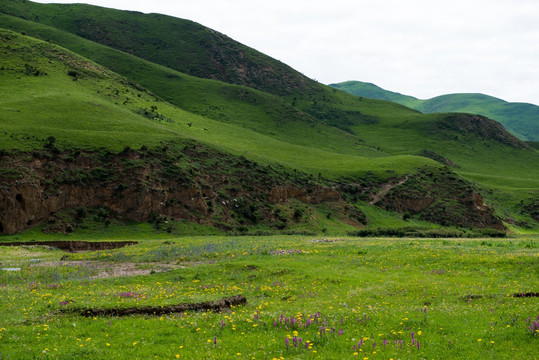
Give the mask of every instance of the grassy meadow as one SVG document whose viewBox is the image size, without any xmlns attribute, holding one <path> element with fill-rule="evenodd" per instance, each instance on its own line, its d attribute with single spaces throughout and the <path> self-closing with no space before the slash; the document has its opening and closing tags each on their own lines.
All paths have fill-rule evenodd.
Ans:
<svg viewBox="0 0 539 360">
<path fill-rule="evenodd" d="M 537 356 L 539 333 L 532 328 L 539 315 L 538 297 L 517 297 L 513 294 L 537 293 L 539 284 L 539 238 L 533 236 L 505 239 L 461 239 L 329 238 L 290 236 L 253 237 L 199 236 L 144 240 L 137 245 L 114 250 L 71 253 L 41 246 L 23 247 L 0 246 L 1 268 L 22 268 L 18 271 L 0 271 L 0 359 L 94 359 L 98 358 L 133 359 L 275 359 L 531 359 Z M 187 312 L 160 316 L 148 315 L 84 317 L 79 314 L 85 310 L 170 305 L 215 300 L 239 294 L 247 297 L 247 303 L 221 312 Z"/>
</svg>

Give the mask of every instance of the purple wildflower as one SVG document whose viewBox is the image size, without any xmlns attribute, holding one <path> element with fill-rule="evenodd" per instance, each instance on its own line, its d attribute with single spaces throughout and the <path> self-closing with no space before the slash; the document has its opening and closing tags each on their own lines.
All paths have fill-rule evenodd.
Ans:
<svg viewBox="0 0 539 360">
<path fill-rule="evenodd" d="M 533 322 L 528 328 L 533 334 L 537 334 L 535 333 L 539 332 L 539 321 L 533 321 Z"/>
<path fill-rule="evenodd" d="M 285 342 L 287 349 L 288 352 L 289 350 L 289 338 L 287 337 L 285 337 Z"/>
</svg>

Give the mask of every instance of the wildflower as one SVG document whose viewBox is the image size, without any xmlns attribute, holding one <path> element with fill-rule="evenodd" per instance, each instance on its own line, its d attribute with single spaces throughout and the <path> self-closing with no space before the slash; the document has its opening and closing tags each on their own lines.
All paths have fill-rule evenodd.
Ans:
<svg viewBox="0 0 539 360">
<path fill-rule="evenodd" d="M 289 338 L 287 337 L 285 337 L 285 342 L 287 349 L 288 352 L 289 350 Z"/>
</svg>

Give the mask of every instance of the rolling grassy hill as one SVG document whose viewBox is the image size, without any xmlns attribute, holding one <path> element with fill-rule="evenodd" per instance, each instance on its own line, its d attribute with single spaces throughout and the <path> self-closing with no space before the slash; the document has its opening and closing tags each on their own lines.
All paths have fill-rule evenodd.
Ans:
<svg viewBox="0 0 539 360">
<path fill-rule="evenodd" d="M 483 115 L 500 122 L 507 129 L 521 139 L 531 141 L 539 141 L 539 106 L 533 104 L 508 102 L 488 95 L 468 93 L 464 94 L 451 94 L 439 96 L 430 99 L 422 100 L 383 89 L 373 84 L 356 81 L 349 81 L 330 85 L 333 87 L 358 96 L 393 101 L 425 113 L 437 113 L 460 112 Z"/>
<path fill-rule="evenodd" d="M 244 155 L 266 163 L 273 162 L 315 173 L 322 172 L 328 175 L 349 176 L 369 170 L 381 173 L 390 168 L 402 173 L 433 162 L 417 156 L 389 156 L 375 150 L 367 149 L 374 157 L 342 154 L 280 141 L 245 128 L 194 114 L 178 108 L 108 70 L 60 48 L 3 30 L 4 45 L 3 56 L 2 87 L 6 94 L 1 101 L 4 112 L 2 117 L 3 149 L 30 149 L 43 144 L 43 139 L 55 135 L 61 147 L 89 147 L 94 149 L 101 147 L 116 151 L 121 150 L 126 146 L 155 145 L 162 141 L 183 137 L 197 140 L 239 155 Z M 26 64 L 32 67 L 34 74 L 26 70 Z M 345 134 L 337 140 L 342 141 L 350 136 Z M 314 128 L 317 133 L 322 130 Z M 69 73 L 78 74 L 72 77 Z"/>
<path fill-rule="evenodd" d="M 282 95 L 298 92 L 305 93 L 315 92 L 317 88 L 316 82 L 302 75 L 285 64 L 231 39 L 225 35 L 194 22 L 159 14 L 144 14 L 136 12 L 117 10 L 81 4 L 41 4 L 28 1 L 8 0 L 0 3 L 0 12 L 48 25 L 141 58 L 196 77 L 214 79 L 238 85 L 244 85 L 267 92 Z"/>
<path fill-rule="evenodd" d="M 360 184 L 373 174 L 379 182 L 417 172 L 425 166 L 436 167 L 453 164 L 453 170 L 465 178 L 476 182 L 488 201 L 500 216 L 530 222 L 529 213 L 519 211 L 518 204 L 533 198 L 539 186 L 539 153 L 509 134 L 489 119 L 464 115 L 424 114 L 388 101 L 359 98 L 312 81 L 289 67 L 198 24 L 161 15 L 126 12 L 83 5 L 46 5 L 10 0 L 0 4 L 0 26 L 46 41 L 39 41 L 7 31 L 2 31 L 2 89 L 6 96 L 0 101 L 2 149 L 30 150 L 47 146 L 47 138 L 54 136 L 56 148 L 67 150 L 75 148 L 93 149 L 104 148 L 117 153 L 126 147 L 157 146 L 173 140 L 195 141 L 223 152 L 245 157 L 266 166 L 278 165 L 331 179 L 340 183 Z M 366 213 L 379 214 L 362 201 L 355 204 Z M 219 71 L 211 70 L 208 64 L 216 62 L 215 54 L 221 54 Z M 393 222 L 398 215 L 387 214 L 386 219 L 377 224 Z M 167 34 L 161 40 L 160 30 Z M 174 44 L 173 38 L 183 39 Z"/>
</svg>

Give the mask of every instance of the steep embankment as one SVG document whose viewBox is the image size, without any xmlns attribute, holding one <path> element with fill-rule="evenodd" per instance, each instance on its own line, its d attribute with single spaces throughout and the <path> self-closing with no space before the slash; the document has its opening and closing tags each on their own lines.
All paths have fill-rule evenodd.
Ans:
<svg viewBox="0 0 539 360">
<path fill-rule="evenodd" d="M 314 180 L 313 176 L 296 172 L 289 172 L 269 166 L 261 166 L 247 159 L 222 153 L 195 143 L 169 143 L 154 149 L 129 150 L 116 154 L 105 151 L 91 152 L 78 150 L 60 151 L 51 143 L 43 150 L 35 150 L 31 153 L 12 153 L 1 156 L 3 167 L 0 173 L 0 233 L 12 234 L 47 221 L 45 229 L 67 233 L 74 231 L 85 209 L 102 207 L 121 217 L 141 222 L 146 221 L 166 223 L 167 219 L 184 220 L 228 230 L 245 231 L 247 226 L 263 229 L 286 230 L 302 224 L 310 226 L 314 233 L 326 225 L 318 208 L 332 209 L 335 225 L 344 229 L 358 227 L 368 221 L 361 212 L 346 203 L 338 192 Z M 82 209 L 63 220 L 56 214 L 75 208 Z"/>
</svg>

